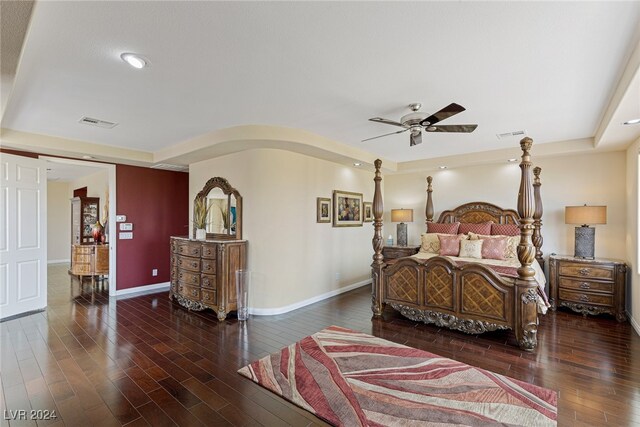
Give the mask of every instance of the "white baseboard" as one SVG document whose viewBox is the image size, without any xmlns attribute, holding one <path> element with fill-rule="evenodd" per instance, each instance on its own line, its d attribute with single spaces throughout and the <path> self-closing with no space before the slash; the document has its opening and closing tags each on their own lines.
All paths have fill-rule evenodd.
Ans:
<svg viewBox="0 0 640 427">
<path fill-rule="evenodd" d="M 70 259 L 63 259 L 59 260 L 49 260 L 48 259 L 47 264 L 52 264 L 65 263 L 70 264 Z"/>
<path fill-rule="evenodd" d="M 169 290 L 170 286 L 170 282 L 165 282 L 161 283 L 141 286 L 119 290 L 115 291 L 115 296 L 118 297 L 126 295 L 128 297 L 136 296 L 139 294 L 143 294 L 156 293 L 165 291 Z"/>
<path fill-rule="evenodd" d="M 640 324 L 631 316 L 627 313 L 629 320 L 632 326 L 635 330 L 638 335 L 640 336 Z"/>
<path fill-rule="evenodd" d="M 294 310 L 329 298 L 352 290 L 366 285 L 371 284 L 371 279 L 367 279 L 326 293 L 301 301 L 286 306 L 275 308 L 249 308 L 249 312 L 254 315 L 274 315 L 286 313 Z"/>
</svg>

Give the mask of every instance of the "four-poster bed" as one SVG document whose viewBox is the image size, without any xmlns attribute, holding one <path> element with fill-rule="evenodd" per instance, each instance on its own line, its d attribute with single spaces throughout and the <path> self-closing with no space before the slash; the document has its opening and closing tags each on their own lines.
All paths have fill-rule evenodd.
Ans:
<svg viewBox="0 0 640 427">
<path fill-rule="evenodd" d="M 533 351 L 537 344 L 537 336 L 539 289 L 538 283 L 534 277 L 541 269 L 532 265 L 536 260 L 542 267 L 543 261 L 541 247 L 543 241 L 541 231 L 542 205 L 540 195 L 540 168 L 532 169 L 530 150 L 533 142 L 530 138 L 523 138 L 520 143 L 522 151 L 521 176 L 517 205 L 517 210 L 503 209 L 485 202 L 468 203 L 442 213 L 436 223 L 476 223 L 514 224 L 519 226 L 519 242 L 515 262 L 516 268 L 507 269 L 483 264 L 479 262 L 459 262 L 455 259 L 438 255 L 405 257 L 385 264 L 382 253 L 383 245 L 382 229 L 383 205 L 381 189 L 381 160 L 375 160 L 375 187 L 373 203 L 374 224 L 372 276 L 372 310 L 375 316 L 382 316 L 384 304 L 388 304 L 408 318 L 470 333 L 478 333 L 501 329 L 513 329 L 519 346 L 524 350 Z M 428 177 L 426 213 L 427 223 L 433 222 L 432 179 Z"/>
</svg>

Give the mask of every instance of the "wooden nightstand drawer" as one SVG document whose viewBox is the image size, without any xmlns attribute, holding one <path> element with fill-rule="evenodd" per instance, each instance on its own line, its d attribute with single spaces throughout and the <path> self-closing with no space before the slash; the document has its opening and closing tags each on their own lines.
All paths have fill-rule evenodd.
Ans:
<svg viewBox="0 0 640 427">
<path fill-rule="evenodd" d="M 190 270 L 196 272 L 200 272 L 200 268 L 201 262 L 200 258 L 194 258 L 182 256 L 178 256 L 177 260 L 177 264 L 178 268 Z"/>
<path fill-rule="evenodd" d="M 201 246 L 198 242 L 186 241 L 178 241 L 174 247 L 174 248 L 178 254 L 196 257 L 201 257 Z"/>
<path fill-rule="evenodd" d="M 578 292 L 574 291 L 570 291 L 563 289 L 559 289 L 559 295 L 561 300 L 571 301 L 581 303 L 602 305 L 605 306 L 613 306 L 613 296 L 589 293 Z"/>
<path fill-rule="evenodd" d="M 184 296 L 192 300 L 200 300 L 200 289 L 201 288 L 192 286 L 180 284 L 179 289 L 179 293 Z"/>
<path fill-rule="evenodd" d="M 182 283 L 190 285 L 198 286 L 200 283 L 200 274 L 194 272 L 184 271 L 182 271 L 182 270 L 178 272 L 178 280 Z"/>
<path fill-rule="evenodd" d="M 217 288 L 216 276 L 212 275 L 202 274 L 201 279 L 201 286 L 206 288 L 215 289 Z"/>
<path fill-rule="evenodd" d="M 202 289 L 202 297 L 201 299 L 203 303 L 217 305 L 217 291 L 215 290 L 210 290 Z"/>
<path fill-rule="evenodd" d="M 583 292 L 588 291 L 595 291 L 600 292 L 613 293 L 613 282 L 601 282 L 586 280 L 571 279 L 563 277 L 560 277 L 559 281 L 559 285 L 561 289 L 567 289 L 578 290 Z"/>
<path fill-rule="evenodd" d="M 398 258 L 410 256 L 416 254 L 419 250 L 420 246 L 412 245 L 414 246 L 387 246 L 383 247 L 383 256 L 385 260 L 395 259 Z"/>
<path fill-rule="evenodd" d="M 203 258 L 201 262 L 201 269 L 202 273 L 211 274 L 215 274 L 216 272 L 216 260 L 214 259 L 205 259 Z"/>
<path fill-rule="evenodd" d="M 586 278 L 599 279 L 614 280 L 614 272 L 613 267 L 588 265 L 584 263 L 578 263 L 564 262 L 560 265 L 559 272 L 561 276 L 583 277 Z"/>
</svg>

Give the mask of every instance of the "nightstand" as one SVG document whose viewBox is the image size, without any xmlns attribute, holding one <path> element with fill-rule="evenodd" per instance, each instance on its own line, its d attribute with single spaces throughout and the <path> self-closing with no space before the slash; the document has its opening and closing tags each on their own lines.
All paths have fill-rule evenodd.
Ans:
<svg viewBox="0 0 640 427">
<path fill-rule="evenodd" d="M 395 245 L 389 246 L 383 246 L 383 250 L 382 252 L 385 262 L 393 259 L 410 256 L 415 254 L 420 250 L 420 245 L 415 245 L 401 246 Z"/>
<path fill-rule="evenodd" d="M 618 260 L 604 259 L 595 259 L 591 260 L 559 255 L 550 255 L 549 260 L 550 288 L 550 297 L 551 309 L 554 310 L 558 307 L 567 307 L 584 315 L 606 313 L 613 314 L 620 323 L 626 320 L 625 305 L 625 293 L 627 265 L 623 262 Z"/>
</svg>

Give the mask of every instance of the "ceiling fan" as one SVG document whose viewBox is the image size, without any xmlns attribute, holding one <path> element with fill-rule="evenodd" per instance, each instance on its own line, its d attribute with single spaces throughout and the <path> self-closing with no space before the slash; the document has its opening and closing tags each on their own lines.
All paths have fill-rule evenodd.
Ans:
<svg viewBox="0 0 640 427">
<path fill-rule="evenodd" d="M 451 132 L 468 133 L 472 132 L 477 128 L 477 124 L 451 125 L 441 125 L 435 126 L 435 124 L 465 110 L 465 108 L 455 103 L 452 103 L 433 114 L 429 116 L 418 111 L 422 105 L 421 103 L 413 103 L 408 106 L 413 112 L 402 116 L 399 122 L 379 117 L 368 119 L 372 121 L 402 127 L 403 129 L 398 131 L 362 140 L 362 142 L 386 136 L 410 131 L 410 147 L 422 143 L 422 130 L 429 132 Z"/>
</svg>

